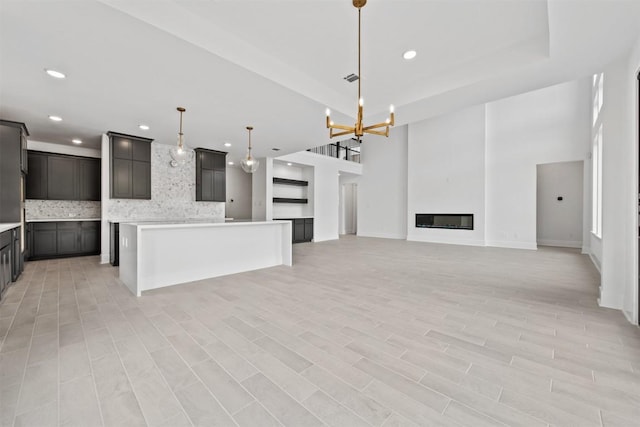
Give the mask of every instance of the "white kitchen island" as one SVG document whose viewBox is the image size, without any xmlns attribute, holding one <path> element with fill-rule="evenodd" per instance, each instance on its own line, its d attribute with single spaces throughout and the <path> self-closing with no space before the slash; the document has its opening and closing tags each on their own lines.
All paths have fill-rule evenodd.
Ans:
<svg viewBox="0 0 640 427">
<path fill-rule="evenodd" d="M 140 296 L 142 291 L 279 265 L 292 266 L 292 240 L 291 221 L 203 222 L 141 222 L 121 223 L 119 235 L 120 265 L 119 278 L 135 295 Z"/>
</svg>

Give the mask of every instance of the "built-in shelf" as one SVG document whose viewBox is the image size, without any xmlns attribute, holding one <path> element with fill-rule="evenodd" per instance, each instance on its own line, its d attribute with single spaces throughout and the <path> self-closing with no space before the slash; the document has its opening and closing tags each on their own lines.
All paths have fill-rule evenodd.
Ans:
<svg viewBox="0 0 640 427">
<path fill-rule="evenodd" d="M 308 181 L 283 178 L 274 177 L 273 179 L 273 183 L 276 184 L 290 185 L 297 186 L 308 186 Z"/>
<path fill-rule="evenodd" d="M 288 203 L 307 204 L 309 199 L 305 198 L 290 198 L 274 197 L 273 199 L 273 203 Z"/>
</svg>

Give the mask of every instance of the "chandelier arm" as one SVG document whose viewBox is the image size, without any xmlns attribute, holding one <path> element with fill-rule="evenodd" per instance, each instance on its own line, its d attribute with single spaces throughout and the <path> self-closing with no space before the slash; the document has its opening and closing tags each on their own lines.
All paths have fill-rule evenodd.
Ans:
<svg viewBox="0 0 640 427">
<path fill-rule="evenodd" d="M 355 127 L 351 126 L 342 125 L 336 124 L 334 124 L 328 127 L 331 129 L 338 129 L 352 131 L 352 133 L 355 129 Z"/>
<path fill-rule="evenodd" d="M 335 133 L 334 134 L 332 129 L 330 137 L 332 138 L 334 137 L 346 135 L 353 134 L 354 130 L 355 129 L 351 129 L 344 131 Z"/>
<path fill-rule="evenodd" d="M 388 136 L 388 128 L 386 132 L 385 131 L 369 130 L 364 130 L 365 133 L 371 134 L 384 136 Z"/>
<path fill-rule="evenodd" d="M 367 130 L 379 128 L 386 127 L 390 126 L 390 123 L 389 123 L 384 122 L 380 123 L 364 127 L 363 126 L 363 130 Z"/>
</svg>

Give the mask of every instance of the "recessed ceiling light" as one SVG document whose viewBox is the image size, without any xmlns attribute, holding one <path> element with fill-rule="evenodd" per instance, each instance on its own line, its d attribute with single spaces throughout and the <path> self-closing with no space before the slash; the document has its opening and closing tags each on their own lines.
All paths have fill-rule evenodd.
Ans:
<svg viewBox="0 0 640 427">
<path fill-rule="evenodd" d="M 58 122 L 63 120 L 62 119 L 62 118 L 58 116 L 55 116 L 51 115 L 49 116 L 48 116 L 50 120 Z"/>
<path fill-rule="evenodd" d="M 82 144 L 82 140 L 78 139 L 74 139 L 71 141 L 75 144 Z"/>
<path fill-rule="evenodd" d="M 140 124 L 139 127 L 141 130 L 148 130 L 150 129 L 148 125 L 142 124 Z"/>
<path fill-rule="evenodd" d="M 287 166 L 292 166 L 292 163 L 287 163 Z"/>
<path fill-rule="evenodd" d="M 62 79 L 66 78 L 66 75 L 63 73 L 55 70 L 49 69 L 45 69 L 45 72 L 50 76 L 58 79 Z"/>
<path fill-rule="evenodd" d="M 410 60 L 416 57 L 417 53 L 415 50 L 409 50 L 403 53 L 403 58 L 406 60 Z"/>
<path fill-rule="evenodd" d="M 229 165 L 234 165 L 234 162 L 233 161 L 229 161 L 228 164 Z"/>
<path fill-rule="evenodd" d="M 224 145 L 226 147 L 230 147 L 232 144 L 228 142 L 225 142 Z"/>
</svg>

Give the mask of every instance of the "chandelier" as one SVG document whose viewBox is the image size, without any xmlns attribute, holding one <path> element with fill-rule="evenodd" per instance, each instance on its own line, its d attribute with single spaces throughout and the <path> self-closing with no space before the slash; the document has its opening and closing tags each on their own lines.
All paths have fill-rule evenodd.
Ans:
<svg viewBox="0 0 640 427">
<path fill-rule="evenodd" d="M 366 5 L 367 0 L 352 0 L 353 6 L 358 9 L 358 106 L 357 121 L 354 126 L 350 126 L 335 124 L 330 117 L 330 111 L 327 107 L 326 114 L 326 125 L 330 132 L 330 138 L 351 134 L 354 134 L 358 140 L 366 133 L 371 134 L 384 136 L 388 137 L 389 133 L 389 127 L 394 125 L 394 108 L 392 104 L 390 107 L 390 116 L 383 122 L 367 126 L 363 126 L 363 99 L 361 95 L 361 81 L 362 77 L 361 70 L 361 8 Z M 340 130 L 335 133 L 334 130 Z"/>
<path fill-rule="evenodd" d="M 177 142 L 176 146 L 172 147 L 170 150 L 170 154 L 172 158 L 170 165 L 174 167 L 181 166 L 186 164 L 191 161 L 194 157 L 195 152 L 184 143 L 183 124 L 182 118 L 184 113 L 186 109 L 182 107 L 177 107 L 177 111 L 179 111 L 180 115 L 180 124 Z"/>
<path fill-rule="evenodd" d="M 247 126 L 246 128 L 249 134 L 248 143 L 247 157 L 241 160 L 241 166 L 243 170 L 247 173 L 253 173 L 258 170 L 259 165 L 259 161 L 253 158 L 251 154 L 251 148 L 252 150 L 251 141 L 251 132 L 254 128 L 251 126 Z"/>
</svg>

